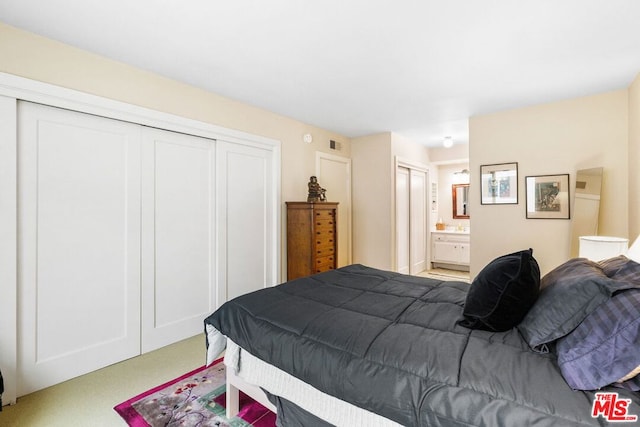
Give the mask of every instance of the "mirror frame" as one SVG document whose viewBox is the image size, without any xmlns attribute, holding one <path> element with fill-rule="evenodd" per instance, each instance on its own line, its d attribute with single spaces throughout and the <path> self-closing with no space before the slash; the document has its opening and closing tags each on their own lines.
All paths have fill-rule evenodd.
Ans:
<svg viewBox="0 0 640 427">
<path fill-rule="evenodd" d="M 571 249 L 570 256 L 574 258 L 579 256 L 580 236 L 597 235 L 602 201 L 602 188 L 604 171 L 604 167 L 595 167 L 593 168 L 583 169 L 576 171 L 576 176 L 574 190 L 573 194 L 571 238 Z"/>
<path fill-rule="evenodd" d="M 470 218 L 469 214 L 465 215 L 458 214 L 457 209 L 457 191 L 459 188 L 464 190 L 466 188 L 468 193 L 469 184 L 452 184 L 452 213 L 454 219 L 468 219 Z M 468 203 L 468 194 L 467 196 L 467 205 Z"/>
</svg>

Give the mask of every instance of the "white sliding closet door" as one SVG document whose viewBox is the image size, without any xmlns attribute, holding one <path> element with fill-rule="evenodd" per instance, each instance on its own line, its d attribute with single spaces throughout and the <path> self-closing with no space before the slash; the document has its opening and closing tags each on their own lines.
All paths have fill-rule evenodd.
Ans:
<svg viewBox="0 0 640 427">
<path fill-rule="evenodd" d="M 0 207 L 1 261 L 0 340 L 5 344 L 0 351 L 7 402 L 29 393 L 203 332 L 203 319 L 227 299 L 278 282 L 280 266 L 280 142 L 273 140 L 0 73 Z"/>
<path fill-rule="evenodd" d="M 143 128 L 143 136 L 142 279 L 143 284 L 142 315 L 142 351 L 146 352 L 203 332 L 203 319 L 215 308 L 215 262 L 214 167 L 215 141 L 203 138 L 151 128 Z"/>
<path fill-rule="evenodd" d="M 427 183 L 427 172 L 422 170 L 398 165 L 396 169 L 396 193 L 395 197 L 396 209 L 396 271 L 405 274 L 417 274 L 425 270 L 427 266 Z"/>
<path fill-rule="evenodd" d="M 426 172 L 412 169 L 410 175 L 410 268 L 410 274 L 417 274 L 425 270 L 427 266 L 426 262 L 427 234 L 427 205 L 426 201 L 427 187 L 427 177 Z"/>
<path fill-rule="evenodd" d="M 273 166 L 274 155 L 272 150 L 247 145 L 235 144 L 217 141 L 217 171 L 218 204 L 219 238 L 218 305 L 237 296 L 268 286 L 277 284 L 277 273 L 278 247 L 276 234 L 278 230 L 277 224 L 276 189 Z"/>
<path fill-rule="evenodd" d="M 409 216 L 410 214 L 410 195 L 409 168 L 398 167 L 396 173 L 396 230 L 397 272 L 404 274 L 409 274 L 410 268 L 410 241 L 411 233 Z"/>
<path fill-rule="evenodd" d="M 140 350 L 139 286 L 140 268 L 140 127 L 131 124 L 29 103 L 20 103 L 18 113 L 18 220 L 18 336 L 18 396 L 22 395 L 139 354 Z"/>
</svg>

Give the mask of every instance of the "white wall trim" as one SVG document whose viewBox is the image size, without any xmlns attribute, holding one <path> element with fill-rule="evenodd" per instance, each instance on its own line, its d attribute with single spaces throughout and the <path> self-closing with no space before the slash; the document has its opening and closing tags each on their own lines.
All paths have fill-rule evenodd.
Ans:
<svg viewBox="0 0 640 427">
<path fill-rule="evenodd" d="M 96 115 L 162 129 L 194 135 L 212 139 L 224 139 L 230 142 L 256 145 L 279 146 L 281 141 L 226 128 L 220 126 L 146 108 L 82 92 L 5 73 L 0 73 L 0 94 L 8 97 Z"/>
<path fill-rule="evenodd" d="M 424 172 L 429 172 L 429 166 L 406 159 L 404 159 L 398 156 L 395 156 L 395 170 L 398 166 L 403 167 L 410 169 L 417 170 Z"/>
<path fill-rule="evenodd" d="M 3 374 L 5 390 L 3 394 L 3 404 L 15 404 L 17 396 L 16 378 L 17 346 L 17 204 L 17 104 L 15 99 L 0 96 L 0 326 L 0 369 Z"/>
</svg>

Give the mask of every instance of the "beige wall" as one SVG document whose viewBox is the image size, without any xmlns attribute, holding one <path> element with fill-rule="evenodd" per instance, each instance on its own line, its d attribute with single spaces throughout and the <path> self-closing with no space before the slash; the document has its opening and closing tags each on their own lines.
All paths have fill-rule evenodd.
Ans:
<svg viewBox="0 0 640 427">
<path fill-rule="evenodd" d="M 469 148 L 468 144 L 454 144 L 451 148 L 437 147 L 433 147 L 428 149 L 430 161 L 439 164 L 447 164 L 468 162 L 469 156 Z"/>
<path fill-rule="evenodd" d="M 629 89 L 629 161 L 628 165 L 629 175 L 629 236 L 631 244 L 640 234 L 640 73 Z"/>
<path fill-rule="evenodd" d="M 597 95 L 476 117 L 470 119 L 471 212 L 471 273 L 475 274 L 495 257 L 514 251 L 532 247 L 543 274 L 569 258 L 571 221 L 567 220 L 525 219 L 525 176 L 570 173 L 570 188 L 575 187 L 575 176 L 578 169 L 603 166 L 604 176 L 599 234 L 626 237 L 628 233 L 628 128 L 628 104 L 627 89 Z M 519 204 L 515 205 L 481 205 L 479 191 L 479 165 L 518 161 Z"/>
<path fill-rule="evenodd" d="M 600 95 L 473 118 L 470 123 L 471 208 L 472 212 L 472 273 L 477 271 L 494 257 L 506 252 L 532 246 L 544 270 L 561 263 L 568 252 L 569 220 L 524 220 L 524 176 L 551 173 L 570 173 L 573 181 L 577 169 L 604 165 L 605 173 L 601 234 L 628 235 L 631 239 L 640 232 L 640 225 L 637 220 L 640 209 L 640 177 L 636 169 L 640 161 L 640 76 L 629 89 Z M 0 71 L 69 88 L 217 125 L 279 140 L 282 144 L 282 200 L 305 200 L 308 177 L 315 173 L 315 153 L 319 151 L 353 158 L 353 195 L 354 203 L 353 238 L 354 262 L 365 262 L 381 268 L 391 268 L 393 232 L 393 157 L 397 156 L 420 163 L 428 163 L 456 153 L 459 148 L 426 150 L 397 135 L 390 133 L 356 139 L 353 145 L 348 138 L 292 119 L 68 46 L 0 23 Z M 480 206 L 477 179 L 480 164 L 519 161 L 520 204 L 515 206 Z M 340 142 L 341 151 L 329 150 L 330 139 Z M 310 132 L 315 140 L 310 144 L 303 143 L 301 136 Z M 628 157 L 629 164 L 620 161 Z"/>
<path fill-rule="evenodd" d="M 396 160 L 405 162 L 428 169 L 429 153 L 427 148 L 397 134 L 386 132 L 369 136 L 351 139 L 351 145 L 353 184 L 353 261 L 381 269 L 396 270 L 395 195 L 395 174 Z"/>
<path fill-rule="evenodd" d="M 391 201 L 394 182 L 394 178 L 390 132 L 352 139 L 351 143 L 353 188 L 352 196 L 353 208 L 353 262 L 383 269 L 392 269 L 393 250 L 391 225 L 393 221 L 394 210 Z"/>
<path fill-rule="evenodd" d="M 422 165 L 426 167 L 430 161 L 430 155 L 429 150 L 422 145 L 416 143 L 412 140 L 395 133 L 390 133 L 391 141 L 391 147 L 392 155 L 402 160 L 415 164 Z"/>
<path fill-rule="evenodd" d="M 306 200 L 308 177 L 315 174 L 316 150 L 350 158 L 350 142 L 348 138 L 295 120 L 151 73 L 51 40 L 0 23 L 0 71 L 164 112 L 274 139 L 281 141 L 282 181 L 281 192 L 282 202 L 289 200 Z M 339 141 L 341 147 L 340 151 L 329 149 L 329 140 Z M 312 133 L 313 141 L 310 145 L 303 142 L 304 133 Z"/>
</svg>

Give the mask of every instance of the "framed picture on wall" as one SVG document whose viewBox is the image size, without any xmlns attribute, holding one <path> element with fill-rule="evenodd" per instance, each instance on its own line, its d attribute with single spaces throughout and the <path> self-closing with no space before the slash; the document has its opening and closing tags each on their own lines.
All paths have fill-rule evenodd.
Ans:
<svg viewBox="0 0 640 427">
<path fill-rule="evenodd" d="M 526 197 L 526 218 L 531 219 L 570 219 L 570 203 L 569 174 L 529 176 L 525 177 Z"/>
<path fill-rule="evenodd" d="M 481 173 L 481 204 L 485 205 L 492 204 L 518 204 L 518 165 L 516 161 L 512 163 L 506 163 L 485 165 L 481 165 L 480 169 Z"/>
</svg>

